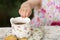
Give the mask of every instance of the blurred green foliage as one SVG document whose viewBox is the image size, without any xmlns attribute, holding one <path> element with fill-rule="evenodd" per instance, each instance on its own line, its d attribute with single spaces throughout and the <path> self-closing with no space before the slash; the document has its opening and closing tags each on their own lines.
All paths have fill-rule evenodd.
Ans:
<svg viewBox="0 0 60 40">
<path fill-rule="evenodd" d="M 20 16 L 18 13 L 18 11 L 20 7 L 21 4 L 25 1 L 27 0 L 0 0 L 0 26 L 10 26 L 10 22 L 9 21 L 11 17 L 15 17 Z"/>
<path fill-rule="evenodd" d="M 25 1 L 27 0 L 0 0 L 0 9 L 1 11 L 6 10 L 10 16 L 18 16 L 18 9 L 19 9 L 21 4 Z"/>
</svg>

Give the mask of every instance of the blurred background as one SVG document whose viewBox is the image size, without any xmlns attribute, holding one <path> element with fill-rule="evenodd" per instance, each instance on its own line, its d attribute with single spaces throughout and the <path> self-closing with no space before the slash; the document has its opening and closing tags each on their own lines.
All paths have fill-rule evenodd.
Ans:
<svg viewBox="0 0 60 40">
<path fill-rule="evenodd" d="M 26 1 L 27 0 L 0 0 L 0 27 L 10 27 L 10 18 L 12 17 L 16 17 L 20 16 L 18 12 L 19 9 L 22 3 Z M 29 17 L 32 18 L 34 16 L 32 15 Z"/>
</svg>

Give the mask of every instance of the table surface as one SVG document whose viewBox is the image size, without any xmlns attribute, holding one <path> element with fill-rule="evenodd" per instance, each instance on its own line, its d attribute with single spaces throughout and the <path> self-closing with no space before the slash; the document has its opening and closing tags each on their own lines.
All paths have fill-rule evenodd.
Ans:
<svg viewBox="0 0 60 40">
<path fill-rule="evenodd" d="M 10 35 L 11 33 L 11 28 L 9 27 L 1 27 L 0 30 L 0 40 L 3 40 L 6 35 Z"/>
<path fill-rule="evenodd" d="M 59 37 L 59 39 L 58 40 L 60 40 L 60 26 L 44 26 L 46 30 L 46 32 L 47 34 L 45 34 L 50 36 L 47 36 L 44 38 L 49 37 L 49 39 L 46 39 L 46 40 L 56 40 L 51 37 L 51 35 L 55 35 L 53 36 L 55 38 L 55 37 Z M 11 34 L 11 28 L 10 27 L 2 27 L 0 28 L 0 40 L 3 40 L 4 37 L 7 35 L 10 35 Z M 53 34 L 54 32 L 55 34 Z M 51 39 L 50 39 L 51 38 Z"/>
</svg>

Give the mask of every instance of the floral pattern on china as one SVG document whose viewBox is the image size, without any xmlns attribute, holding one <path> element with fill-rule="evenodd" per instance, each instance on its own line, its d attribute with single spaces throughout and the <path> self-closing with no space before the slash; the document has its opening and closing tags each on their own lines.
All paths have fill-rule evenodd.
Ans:
<svg viewBox="0 0 60 40">
<path fill-rule="evenodd" d="M 24 38 L 22 37 L 27 37 L 27 38 L 31 35 L 31 31 L 30 28 L 31 28 L 29 24 L 30 20 L 29 18 L 16 17 L 17 18 L 11 18 L 10 23 L 11 21 L 12 30 L 12 34 L 18 36 L 16 37 Z"/>
</svg>

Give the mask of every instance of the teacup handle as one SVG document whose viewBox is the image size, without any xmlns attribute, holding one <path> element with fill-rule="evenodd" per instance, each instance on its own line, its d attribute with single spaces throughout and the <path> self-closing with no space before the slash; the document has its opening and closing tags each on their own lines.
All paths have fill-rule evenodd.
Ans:
<svg viewBox="0 0 60 40">
<path fill-rule="evenodd" d="M 14 18 L 11 18 L 10 21 L 11 24 L 13 24 L 13 22 Z"/>
</svg>

